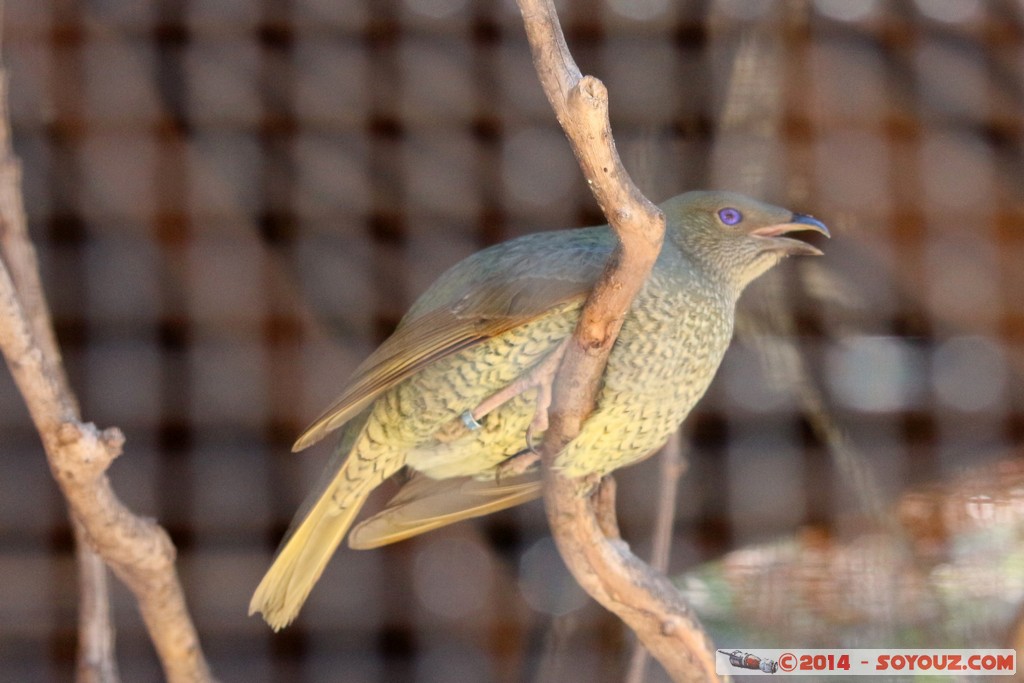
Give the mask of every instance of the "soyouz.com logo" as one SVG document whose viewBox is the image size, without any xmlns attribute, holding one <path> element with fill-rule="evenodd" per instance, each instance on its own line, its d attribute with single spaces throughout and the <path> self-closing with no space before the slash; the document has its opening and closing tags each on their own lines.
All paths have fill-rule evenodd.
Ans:
<svg viewBox="0 0 1024 683">
<path fill-rule="evenodd" d="M 1016 673 L 1016 651 L 1012 649 L 941 649 L 927 650 L 871 649 L 830 650 L 822 649 L 719 649 L 716 654 L 716 670 L 718 674 L 743 675 L 930 675 L 944 674 L 963 675 L 1011 676 Z"/>
</svg>

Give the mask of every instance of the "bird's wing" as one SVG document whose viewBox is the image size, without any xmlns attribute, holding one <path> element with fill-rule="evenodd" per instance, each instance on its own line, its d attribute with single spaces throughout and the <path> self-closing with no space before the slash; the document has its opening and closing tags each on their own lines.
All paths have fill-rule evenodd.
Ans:
<svg viewBox="0 0 1024 683">
<path fill-rule="evenodd" d="M 518 476 L 500 480 L 478 480 L 468 477 L 434 480 L 424 475 L 415 475 L 388 504 L 385 509 L 356 526 L 349 535 L 349 546 L 356 549 L 370 549 L 400 541 L 455 522 L 488 514 L 533 500 L 541 495 L 541 477 L 539 472 L 529 472 Z"/>
<path fill-rule="evenodd" d="M 566 269 L 572 273 L 547 276 L 518 276 L 509 278 L 507 273 L 490 276 L 480 281 L 466 283 L 465 294 L 448 303 L 403 321 L 396 331 L 357 369 L 343 394 L 305 430 L 293 446 L 293 451 L 299 451 L 313 444 L 354 417 L 382 393 L 430 364 L 529 322 L 556 307 L 585 299 L 601 271 L 602 259 L 589 259 L 584 263 Z"/>
</svg>

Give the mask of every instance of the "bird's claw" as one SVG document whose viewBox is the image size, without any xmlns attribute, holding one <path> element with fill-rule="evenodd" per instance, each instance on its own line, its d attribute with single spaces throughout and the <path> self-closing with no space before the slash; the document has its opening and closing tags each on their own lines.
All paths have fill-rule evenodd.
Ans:
<svg viewBox="0 0 1024 683">
<path fill-rule="evenodd" d="M 499 484 L 503 478 L 511 478 L 525 473 L 540 460 L 540 455 L 536 451 L 532 450 L 523 451 L 511 456 L 497 466 L 495 476 L 496 480 Z"/>
<path fill-rule="evenodd" d="M 544 433 L 548 426 L 547 413 L 546 409 L 542 410 L 538 408 L 538 411 L 533 420 L 526 430 L 526 443 L 528 451 L 539 455 L 539 450 L 537 445 L 534 440 L 534 436 L 537 432 Z"/>
</svg>

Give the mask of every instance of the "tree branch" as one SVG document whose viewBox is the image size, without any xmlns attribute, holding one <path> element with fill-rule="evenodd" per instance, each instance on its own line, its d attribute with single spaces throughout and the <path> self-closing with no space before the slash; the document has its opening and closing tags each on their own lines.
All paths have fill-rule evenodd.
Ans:
<svg viewBox="0 0 1024 683">
<path fill-rule="evenodd" d="M 623 167 L 616 151 L 609 124 L 607 91 L 599 79 L 581 75 L 567 47 L 551 0 L 518 0 L 539 79 L 594 195 L 620 240 L 601 277 L 588 298 L 556 378 L 548 428 L 541 450 L 544 471 L 546 508 L 555 541 L 572 574 L 589 594 L 624 620 L 676 681 L 716 680 L 713 648 L 696 618 L 669 580 L 640 561 L 621 544 L 608 540 L 619 536 L 614 518 L 613 494 L 607 488 L 600 496 L 600 520 L 589 495 L 597 481 L 568 479 L 551 468 L 554 457 L 576 436 L 594 404 L 602 372 L 627 310 L 652 269 L 664 236 L 665 219 L 661 211 L 642 195 Z"/>
<path fill-rule="evenodd" d="M 50 371 L 61 392 L 73 401 L 51 321 L 51 317 L 40 279 L 36 254 L 28 235 L 25 213 L 22 200 L 20 167 L 13 153 L 6 110 L 8 81 L 5 73 L 0 72 L 0 108 L 4 112 L 0 124 L 0 206 L 4 207 L 0 219 L 0 257 L 4 260 L 21 301 L 32 335 L 49 361 Z M 118 680 L 116 664 L 113 659 L 113 631 L 111 627 L 106 567 L 87 544 L 80 525 L 72 519 L 79 575 L 79 628 L 78 681 L 114 683 Z"/>
<path fill-rule="evenodd" d="M 124 436 L 115 428 L 100 432 L 95 426 L 81 421 L 77 402 L 68 385 L 41 286 L 34 249 L 28 237 L 20 187 L 20 167 L 11 150 L 6 103 L 6 74 L 0 69 L 0 222 L 0 347 L 45 447 L 50 467 L 68 503 L 78 539 L 83 537 L 133 592 L 169 681 L 209 681 L 210 675 L 174 569 L 175 551 L 169 537 L 155 522 L 135 516 L 115 497 L 106 474 L 107 466 L 120 454 Z M 94 560 L 84 554 L 84 578 L 96 593 L 83 597 L 83 627 L 89 634 L 81 649 L 80 669 L 82 678 L 103 671 L 116 677 L 93 680 L 117 680 L 113 661 L 95 663 L 88 661 L 93 655 L 108 656 L 113 650 L 106 606 L 97 603 L 106 592 L 105 579 L 99 579 Z"/>
</svg>

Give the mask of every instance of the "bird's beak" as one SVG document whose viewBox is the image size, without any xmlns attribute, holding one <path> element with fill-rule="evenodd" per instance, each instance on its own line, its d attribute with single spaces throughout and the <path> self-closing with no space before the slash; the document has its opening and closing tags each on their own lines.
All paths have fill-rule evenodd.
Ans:
<svg viewBox="0 0 1024 683">
<path fill-rule="evenodd" d="M 777 251 L 787 255 L 813 255 L 819 256 L 824 253 L 815 246 L 803 241 L 782 236 L 788 233 L 799 231 L 815 231 L 830 239 L 830 233 L 828 229 L 823 223 L 809 215 L 794 213 L 788 222 L 766 226 L 752 230 L 749 234 L 765 240 L 762 251 Z"/>
</svg>

